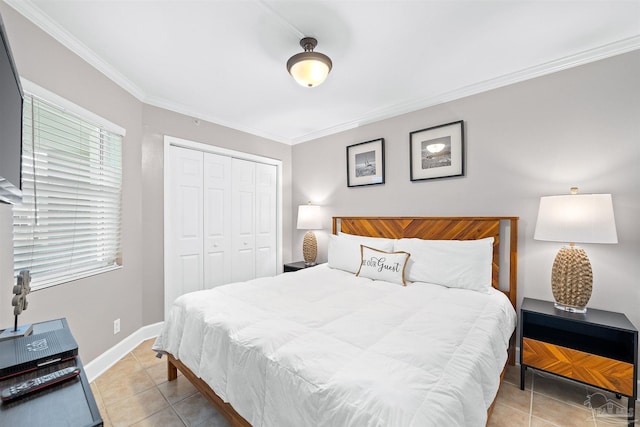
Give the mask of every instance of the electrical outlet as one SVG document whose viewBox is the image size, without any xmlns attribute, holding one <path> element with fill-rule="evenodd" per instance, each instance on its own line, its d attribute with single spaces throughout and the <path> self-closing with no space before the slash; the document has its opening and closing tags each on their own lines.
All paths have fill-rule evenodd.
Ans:
<svg viewBox="0 0 640 427">
<path fill-rule="evenodd" d="M 120 331 L 120 320 L 119 318 L 115 320 L 114 321 L 113 327 L 114 333 L 113 331 L 114 335 L 119 333 Z"/>
</svg>

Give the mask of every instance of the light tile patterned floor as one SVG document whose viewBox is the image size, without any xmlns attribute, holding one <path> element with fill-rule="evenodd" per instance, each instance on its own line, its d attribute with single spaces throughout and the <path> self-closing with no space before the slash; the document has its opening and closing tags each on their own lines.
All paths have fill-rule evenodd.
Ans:
<svg viewBox="0 0 640 427">
<path fill-rule="evenodd" d="M 166 358 L 158 359 L 151 349 L 154 339 L 144 342 L 97 379 L 91 385 L 97 403 L 106 426 L 165 427 L 220 427 L 229 425 L 225 419 L 211 407 L 204 397 L 180 374 L 176 381 L 167 382 Z M 583 385 L 529 370 L 526 376 L 526 390 L 519 390 L 519 367 L 509 367 L 504 382 L 498 395 L 489 427 L 533 427 L 554 426 L 565 427 L 626 426 L 625 419 L 607 419 L 603 414 L 590 410 L 584 403 L 592 395 L 593 406 L 599 406 L 608 402 L 626 409 L 627 399 L 623 398 L 619 400 L 609 393 L 602 393 Z M 640 405 L 636 404 L 636 414 Z"/>
<path fill-rule="evenodd" d="M 627 398 L 618 399 L 612 394 L 535 370 L 527 370 L 525 378 L 525 391 L 520 391 L 520 366 L 513 367 L 509 366 L 497 398 L 493 414 L 487 427 L 528 427 L 557 426 L 562 427 L 627 426 L 626 410 L 627 406 Z M 625 413 L 616 415 L 616 408 L 620 408 Z M 589 409 L 588 402 L 590 396 L 591 406 L 596 409 Z M 636 402 L 636 415 L 640 405 Z"/>
<path fill-rule="evenodd" d="M 151 339 L 141 344 L 92 383 L 91 387 L 106 427 L 123 427 L 127 426 L 144 427 L 217 427 L 230 426 L 227 422 L 183 376 L 179 375 L 177 380 L 169 382 L 167 376 L 166 358 L 158 359 L 150 348 L 155 340 Z"/>
</svg>

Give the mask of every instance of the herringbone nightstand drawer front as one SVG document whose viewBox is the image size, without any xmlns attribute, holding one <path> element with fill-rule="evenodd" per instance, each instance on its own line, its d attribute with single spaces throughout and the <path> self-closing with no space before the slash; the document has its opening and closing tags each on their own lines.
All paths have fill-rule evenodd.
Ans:
<svg viewBox="0 0 640 427">
<path fill-rule="evenodd" d="M 523 363 L 530 366 L 607 389 L 629 396 L 633 394 L 633 364 L 623 362 L 596 355 L 591 354 L 527 338 L 523 338 Z"/>
</svg>

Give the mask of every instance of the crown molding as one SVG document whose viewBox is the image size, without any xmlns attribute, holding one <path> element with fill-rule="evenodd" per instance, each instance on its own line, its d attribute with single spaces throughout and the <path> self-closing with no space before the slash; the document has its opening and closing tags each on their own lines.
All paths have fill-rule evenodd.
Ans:
<svg viewBox="0 0 640 427">
<path fill-rule="evenodd" d="M 371 123 L 391 118 L 466 97 L 564 70 L 640 49 L 640 35 L 638 35 L 601 46 L 511 73 L 476 83 L 457 89 L 429 97 L 397 104 L 388 108 L 373 110 L 354 120 L 315 132 L 291 138 L 291 144 L 294 145 L 355 128 Z"/>
<path fill-rule="evenodd" d="M 284 136 L 268 133 L 258 129 L 253 128 L 213 116 L 204 114 L 194 110 L 190 107 L 158 97 L 151 96 L 146 98 L 144 103 L 148 105 L 153 106 L 167 110 L 197 119 L 209 122 L 213 124 L 225 127 L 242 132 L 288 145 L 292 145 L 292 141 Z"/>
<path fill-rule="evenodd" d="M 371 123 L 391 118 L 440 104 L 553 73 L 606 58 L 640 49 L 640 35 L 634 36 L 561 58 L 473 84 L 434 96 L 402 102 L 386 108 L 372 110 L 355 119 L 313 132 L 288 138 L 281 135 L 276 135 L 194 111 L 189 107 L 148 94 L 63 28 L 53 21 L 29 0 L 3 0 L 9 5 L 48 34 L 80 57 L 139 100 L 150 105 L 165 109 L 264 138 L 290 145 L 294 145 L 352 129 Z"/>
<path fill-rule="evenodd" d="M 112 66 L 61 26 L 53 21 L 29 0 L 3 0 L 10 6 L 34 24 L 56 40 L 68 49 L 77 55 L 136 98 L 141 101 L 145 101 L 146 95 L 144 91 Z"/>
</svg>

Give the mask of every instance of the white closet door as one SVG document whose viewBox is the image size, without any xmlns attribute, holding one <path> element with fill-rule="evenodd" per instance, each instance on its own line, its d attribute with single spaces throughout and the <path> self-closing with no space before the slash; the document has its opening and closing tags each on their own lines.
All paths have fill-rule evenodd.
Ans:
<svg viewBox="0 0 640 427">
<path fill-rule="evenodd" d="M 278 268 L 278 166 L 235 158 L 225 155 L 169 145 L 166 152 L 165 250 L 165 314 L 169 313 L 173 301 L 182 294 L 234 282 L 249 280 L 258 277 L 276 275 Z"/>
<path fill-rule="evenodd" d="M 185 293 L 201 289 L 203 285 L 203 239 L 202 220 L 203 208 L 202 204 L 203 196 L 203 153 L 196 151 L 172 146 L 169 157 L 170 179 L 170 191 L 171 205 L 169 223 L 169 239 L 170 261 L 168 266 L 170 282 L 169 286 L 165 285 L 165 307 L 167 312 L 176 298 Z"/>
<path fill-rule="evenodd" d="M 208 153 L 204 153 L 204 236 L 204 288 L 208 289 L 231 282 L 232 275 L 231 250 L 231 170 L 231 157 Z"/>
<path fill-rule="evenodd" d="M 255 272 L 255 181 L 256 163 L 238 159 L 232 159 L 232 264 L 233 268 L 232 275 L 232 282 L 245 281 L 256 277 Z"/>
<path fill-rule="evenodd" d="M 274 276 L 277 272 L 277 176 L 277 166 L 258 163 L 256 165 L 256 198 L 255 214 L 256 216 L 256 238 L 255 277 Z"/>
</svg>

